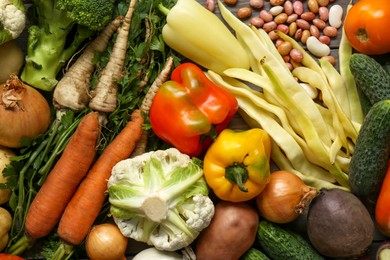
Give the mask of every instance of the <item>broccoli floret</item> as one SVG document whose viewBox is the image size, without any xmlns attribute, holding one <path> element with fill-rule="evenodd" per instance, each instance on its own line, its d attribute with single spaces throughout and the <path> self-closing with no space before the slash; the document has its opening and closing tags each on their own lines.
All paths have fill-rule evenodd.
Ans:
<svg viewBox="0 0 390 260">
<path fill-rule="evenodd" d="M 78 50 L 82 43 L 99 31 L 111 21 L 115 6 L 115 0 L 34 0 L 32 5 L 28 10 L 30 21 L 26 63 L 21 75 L 21 79 L 28 84 L 34 87 L 47 91 L 53 90 L 57 83 L 57 75 L 61 69 L 74 53 Z"/>
</svg>

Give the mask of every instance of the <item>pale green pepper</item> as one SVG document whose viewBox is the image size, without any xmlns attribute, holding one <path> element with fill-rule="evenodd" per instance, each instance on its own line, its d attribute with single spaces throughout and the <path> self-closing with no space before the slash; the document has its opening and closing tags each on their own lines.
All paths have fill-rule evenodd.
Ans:
<svg viewBox="0 0 390 260">
<path fill-rule="evenodd" d="M 250 66 L 248 55 L 243 47 L 232 33 L 218 17 L 195 0 L 178 0 L 174 7 L 170 10 L 161 5 L 159 7 L 161 11 L 167 15 L 167 22 L 163 28 L 162 34 L 164 42 L 171 48 L 187 58 L 207 69 L 220 73 L 229 68 L 243 68 L 248 69 Z"/>
</svg>

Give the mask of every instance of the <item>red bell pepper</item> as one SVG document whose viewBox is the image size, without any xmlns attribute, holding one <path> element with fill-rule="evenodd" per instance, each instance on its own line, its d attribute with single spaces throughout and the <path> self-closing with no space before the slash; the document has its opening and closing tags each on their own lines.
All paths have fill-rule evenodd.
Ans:
<svg viewBox="0 0 390 260">
<path fill-rule="evenodd" d="M 389 159 L 387 167 L 387 171 L 381 187 L 379 196 L 376 203 L 375 210 L 375 218 L 378 228 L 380 232 L 387 236 L 390 236 L 390 211 L 389 207 L 390 203 L 390 161 Z"/>
<path fill-rule="evenodd" d="M 155 134 L 161 139 L 172 145 L 182 152 L 191 156 L 199 156 L 208 148 L 217 134 L 227 127 L 236 112 L 238 108 L 238 103 L 235 97 L 230 93 L 214 83 L 207 78 L 201 68 L 192 63 L 183 63 L 173 70 L 171 74 L 171 79 L 163 84 L 157 92 L 153 100 L 150 110 L 150 123 Z"/>
</svg>

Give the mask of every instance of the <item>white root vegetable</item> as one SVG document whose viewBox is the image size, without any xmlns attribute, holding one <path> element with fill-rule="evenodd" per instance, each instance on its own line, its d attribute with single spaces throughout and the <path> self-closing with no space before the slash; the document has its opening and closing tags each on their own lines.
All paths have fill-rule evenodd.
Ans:
<svg viewBox="0 0 390 260">
<path fill-rule="evenodd" d="M 64 75 L 55 88 L 53 95 L 53 104 L 57 109 L 64 108 L 68 108 L 77 111 L 86 107 L 90 99 L 89 93 L 90 87 L 90 79 L 95 67 L 93 59 L 97 52 L 103 52 L 107 47 L 109 41 L 113 34 L 121 24 L 123 17 L 118 17 L 107 25 L 99 35 L 88 45 L 80 56 Z"/>
<path fill-rule="evenodd" d="M 163 68 L 152 84 L 149 88 L 147 94 L 146 94 L 142 103 L 140 109 L 143 114 L 148 115 L 154 97 L 160 87 L 167 79 L 168 78 L 173 65 L 173 59 L 172 57 L 168 57 Z M 140 155 L 146 151 L 148 132 L 145 130 L 143 130 L 141 138 L 137 143 L 137 144 L 131 156 L 132 157 L 139 155 Z"/>
<path fill-rule="evenodd" d="M 96 111 L 107 113 L 113 112 L 116 108 L 117 104 L 117 83 L 123 79 L 123 71 L 128 43 L 128 36 L 130 28 L 132 15 L 134 11 L 136 0 L 132 0 L 129 5 L 129 8 L 124 18 L 122 25 L 118 28 L 116 41 L 115 42 L 107 64 L 103 70 L 99 78 L 99 81 L 92 93 L 92 98 L 89 104 L 90 108 Z"/>
</svg>

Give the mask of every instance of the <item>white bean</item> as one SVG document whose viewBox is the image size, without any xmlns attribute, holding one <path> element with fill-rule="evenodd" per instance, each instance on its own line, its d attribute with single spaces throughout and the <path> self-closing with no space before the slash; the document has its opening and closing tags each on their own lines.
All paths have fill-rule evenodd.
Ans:
<svg viewBox="0 0 390 260">
<path fill-rule="evenodd" d="M 284 8 L 282 7 L 284 6 L 274 6 L 270 8 L 269 12 L 274 16 L 276 16 L 282 13 Z"/>
<path fill-rule="evenodd" d="M 315 99 L 318 95 L 318 91 L 317 88 L 314 87 L 308 84 L 304 83 L 299 83 L 301 87 L 305 90 L 310 97 L 311 99 Z"/>
<path fill-rule="evenodd" d="M 343 9 L 341 6 L 336 4 L 337 5 L 333 5 L 329 10 L 329 24 L 333 27 L 338 28 L 340 27 L 342 23 Z"/>
<path fill-rule="evenodd" d="M 330 54 L 330 47 L 327 45 L 320 42 L 316 37 L 312 36 L 311 36 L 307 39 L 306 44 L 306 45 L 309 51 L 314 55 L 318 57 L 321 57 L 326 56 Z"/>
</svg>

